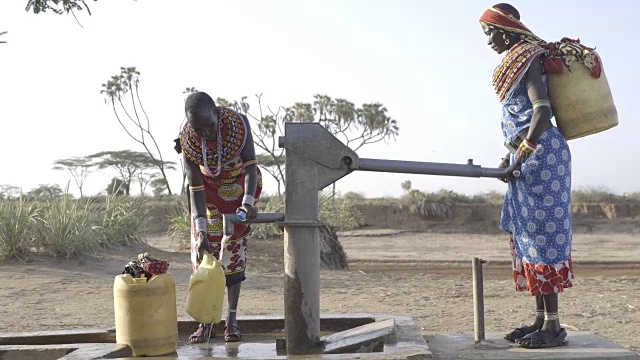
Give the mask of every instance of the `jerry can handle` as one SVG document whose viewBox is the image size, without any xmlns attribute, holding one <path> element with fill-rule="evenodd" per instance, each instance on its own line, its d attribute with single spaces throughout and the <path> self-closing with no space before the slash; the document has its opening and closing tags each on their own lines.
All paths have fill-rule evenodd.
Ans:
<svg viewBox="0 0 640 360">
<path fill-rule="evenodd" d="M 148 281 L 146 277 L 144 275 L 143 277 L 137 278 L 133 278 L 133 285 L 145 285 L 147 282 Z"/>
</svg>

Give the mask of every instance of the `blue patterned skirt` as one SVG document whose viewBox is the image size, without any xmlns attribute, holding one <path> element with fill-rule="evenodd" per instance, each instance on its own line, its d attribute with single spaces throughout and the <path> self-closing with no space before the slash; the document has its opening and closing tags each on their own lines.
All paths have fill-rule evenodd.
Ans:
<svg viewBox="0 0 640 360">
<path fill-rule="evenodd" d="M 500 227 L 512 236 L 512 247 L 514 274 L 517 290 L 530 290 L 534 296 L 554 292 L 560 292 L 563 288 L 570 287 L 573 276 L 571 269 L 572 230 L 571 215 L 571 154 L 565 138 L 556 127 L 550 127 L 539 138 L 537 149 L 522 166 L 521 176 L 514 182 L 510 182 L 503 202 Z M 552 279 L 556 280 L 551 284 L 544 284 Z"/>
</svg>

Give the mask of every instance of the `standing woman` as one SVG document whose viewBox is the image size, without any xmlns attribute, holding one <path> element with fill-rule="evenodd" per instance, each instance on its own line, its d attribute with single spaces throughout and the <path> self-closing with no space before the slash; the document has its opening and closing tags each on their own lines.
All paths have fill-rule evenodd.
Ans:
<svg viewBox="0 0 640 360">
<path fill-rule="evenodd" d="M 518 328 L 506 335 L 506 339 L 526 348 L 544 348 L 564 345 L 567 333 L 560 325 L 558 310 L 558 296 L 564 289 L 572 287 L 574 277 L 571 258 L 572 242 L 571 198 L 571 154 L 564 136 L 550 121 L 553 114 L 548 96 L 546 73 L 558 65 L 558 60 L 565 61 L 572 55 L 586 53 L 579 43 L 566 39 L 561 43 L 549 44 L 533 34 L 520 20 L 519 12 L 512 5 L 501 3 L 486 10 L 479 20 L 487 39 L 487 43 L 497 54 L 505 54 L 502 61 L 493 74 L 493 86 L 502 106 L 502 130 L 506 146 L 510 151 L 502 160 L 500 168 L 508 168 L 507 178 L 501 180 L 509 183 L 502 209 L 500 227 L 509 234 L 514 278 L 516 291 L 527 291 L 536 299 L 536 317 L 533 324 Z M 598 63 L 583 62 L 592 59 L 573 56 L 572 60 L 581 61 L 590 68 L 599 67 Z"/>
</svg>

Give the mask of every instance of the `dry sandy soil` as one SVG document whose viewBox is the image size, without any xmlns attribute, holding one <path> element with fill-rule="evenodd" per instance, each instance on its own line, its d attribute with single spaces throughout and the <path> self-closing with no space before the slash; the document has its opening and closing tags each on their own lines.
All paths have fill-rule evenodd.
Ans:
<svg viewBox="0 0 640 360">
<path fill-rule="evenodd" d="M 476 256 L 489 261 L 485 268 L 485 303 L 487 332 L 505 332 L 532 319 L 533 297 L 512 290 L 506 236 L 407 232 L 377 229 L 341 233 L 340 239 L 350 259 L 350 269 L 346 271 L 321 271 L 321 309 L 323 313 L 388 313 L 413 316 L 424 335 L 436 333 L 472 333 L 473 327 L 471 257 Z M 113 327 L 112 283 L 127 262 L 145 250 L 171 263 L 170 271 L 177 277 L 178 316 L 186 316 L 184 309 L 190 267 L 188 253 L 171 251 L 175 246 L 165 237 L 148 238 L 148 244 L 105 252 L 99 256 L 59 262 L 49 258 L 36 258 L 30 263 L 8 262 L 0 264 L 0 319 L 0 332 L 13 332 L 106 327 Z M 561 295 L 561 321 L 568 329 L 594 331 L 637 352 L 640 348 L 640 236 L 629 234 L 578 234 L 574 236 L 575 286 Z M 240 302 L 240 314 L 283 314 L 282 239 L 251 241 L 248 274 Z"/>
</svg>

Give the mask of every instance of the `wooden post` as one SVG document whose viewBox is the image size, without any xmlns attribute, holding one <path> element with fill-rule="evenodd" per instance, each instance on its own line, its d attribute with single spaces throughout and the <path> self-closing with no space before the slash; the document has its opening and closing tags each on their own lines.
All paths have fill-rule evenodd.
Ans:
<svg viewBox="0 0 640 360">
<path fill-rule="evenodd" d="M 473 293 L 474 307 L 474 337 L 475 343 L 485 340 L 484 308 L 483 287 L 483 273 L 482 264 L 486 262 L 486 261 L 474 257 L 472 260 Z"/>
</svg>

